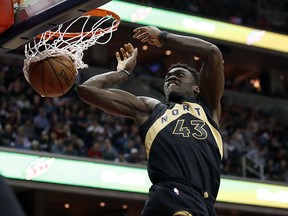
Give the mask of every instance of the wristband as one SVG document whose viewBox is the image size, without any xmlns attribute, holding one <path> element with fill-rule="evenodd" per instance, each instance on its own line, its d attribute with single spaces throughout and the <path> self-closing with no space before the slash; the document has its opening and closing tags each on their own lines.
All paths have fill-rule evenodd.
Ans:
<svg viewBox="0 0 288 216">
<path fill-rule="evenodd" d="M 119 70 L 127 74 L 128 77 L 130 77 L 130 73 L 126 70 L 124 69 Z"/>
<path fill-rule="evenodd" d="M 162 31 L 161 31 L 158 37 L 159 41 L 162 43 L 166 43 L 167 41 L 167 36 L 169 33 L 170 32 Z"/>
</svg>

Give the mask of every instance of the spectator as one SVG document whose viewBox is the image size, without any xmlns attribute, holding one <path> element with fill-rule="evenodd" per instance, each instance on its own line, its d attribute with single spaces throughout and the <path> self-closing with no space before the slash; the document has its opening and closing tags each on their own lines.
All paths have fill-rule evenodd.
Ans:
<svg viewBox="0 0 288 216">
<path fill-rule="evenodd" d="M 38 115 L 35 116 L 33 120 L 34 124 L 35 124 L 35 128 L 38 133 L 41 133 L 42 130 L 48 130 L 50 126 L 48 119 L 45 112 L 44 108 L 40 108 L 38 111 Z"/>
<path fill-rule="evenodd" d="M 60 138 L 57 138 L 57 135 L 53 132 L 50 133 L 51 145 L 51 153 L 60 154 L 64 154 L 65 149 L 64 148 L 64 140 Z"/>
<path fill-rule="evenodd" d="M 113 161 L 118 157 L 118 153 L 116 149 L 112 144 L 111 140 L 108 138 L 107 137 L 104 141 L 104 146 L 102 151 L 103 157 L 103 159 Z"/>
<path fill-rule="evenodd" d="M 64 145 L 63 154 L 68 155 L 75 156 L 79 155 L 77 153 L 77 151 L 74 146 L 74 143 L 70 143 L 68 142 L 64 144 Z M 63 140 L 63 144 L 64 142 L 64 140 L 63 139 L 60 139 L 61 141 Z"/>
<path fill-rule="evenodd" d="M 26 132 L 25 134 L 25 130 L 24 126 L 19 126 L 16 131 L 15 136 L 14 134 L 15 138 L 15 147 L 21 149 L 27 149 L 27 150 L 31 148 L 31 142 L 27 134 Z"/>
<path fill-rule="evenodd" d="M 88 157 L 96 159 L 102 159 L 103 157 L 102 151 L 102 147 L 100 143 L 96 141 L 88 151 L 87 154 Z"/>
<path fill-rule="evenodd" d="M 139 155 L 139 151 L 138 149 L 134 147 L 135 148 L 131 148 L 130 153 L 126 155 L 126 161 L 130 163 L 139 163 L 140 161 Z"/>
<path fill-rule="evenodd" d="M 40 151 L 40 147 L 39 142 L 38 140 L 32 140 L 31 145 L 31 150 L 34 151 Z"/>
<path fill-rule="evenodd" d="M 14 136 L 13 129 L 11 124 L 7 124 L 4 126 L 4 130 L 0 135 L 0 146 L 9 147 L 13 147 L 15 146 L 15 142 L 16 140 Z"/>
</svg>

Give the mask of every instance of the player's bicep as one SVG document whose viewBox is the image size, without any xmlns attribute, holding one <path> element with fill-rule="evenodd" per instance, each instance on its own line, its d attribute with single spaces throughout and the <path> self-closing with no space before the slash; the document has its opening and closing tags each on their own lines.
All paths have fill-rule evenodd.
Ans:
<svg viewBox="0 0 288 216">
<path fill-rule="evenodd" d="M 116 89 L 99 89 L 83 86 L 79 86 L 77 90 L 80 98 L 85 102 L 109 114 L 122 117 L 127 117 L 135 119 L 137 115 L 141 115 L 149 111 L 148 109 L 143 101 L 134 95 L 124 91 Z"/>
<path fill-rule="evenodd" d="M 214 48 L 211 52 L 209 59 L 203 64 L 200 73 L 199 80 L 200 96 L 202 99 L 211 110 L 217 110 L 224 90 L 224 69 L 222 55 L 218 48 Z"/>
</svg>

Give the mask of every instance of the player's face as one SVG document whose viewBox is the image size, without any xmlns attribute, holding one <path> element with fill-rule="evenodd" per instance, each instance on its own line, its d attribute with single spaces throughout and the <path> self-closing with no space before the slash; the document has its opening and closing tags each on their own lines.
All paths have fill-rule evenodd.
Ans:
<svg viewBox="0 0 288 216">
<path fill-rule="evenodd" d="M 196 96 L 194 90 L 196 86 L 196 82 L 193 77 L 191 73 L 191 72 L 184 68 L 180 67 L 176 67 L 171 70 L 166 74 L 164 82 L 164 94 L 165 92 L 167 102 L 178 102 L 184 99 L 192 96 Z"/>
</svg>

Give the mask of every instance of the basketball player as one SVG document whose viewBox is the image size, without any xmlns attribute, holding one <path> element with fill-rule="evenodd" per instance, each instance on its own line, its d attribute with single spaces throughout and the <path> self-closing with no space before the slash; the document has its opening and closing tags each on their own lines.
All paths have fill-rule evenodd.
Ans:
<svg viewBox="0 0 288 216">
<path fill-rule="evenodd" d="M 137 97 L 129 93 L 112 87 L 130 78 L 136 63 L 138 50 L 129 43 L 120 48 L 120 52 L 116 52 L 116 58 L 118 62 L 117 70 L 92 77 L 78 87 L 78 93 L 80 98 L 87 103 L 113 115 L 131 118 L 139 125 L 139 133 L 145 145 L 148 162 L 147 168 L 150 179 L 153 184 L 149 191 L 149 198 L 142 212 L 142 216 L 196 216 L 216 215 L 214 204 L 217 195 L 220 182 L 220 164 L 223 154 L 221 137 L 219 131 L 219 122 L 221 109 L 220 104 L 224 86 L 224 78 L 222 54 L 216 46 L 206 41 L 196 38 L 161 31 L 155 27 L 150 26 L 135 28 L 133 37 L 156 47 L 168 45 L 187 51 L 188 55 L 199 57 L 203 63 L 199 74 L 192 68 L 182 64 L 174 64 L 168 71 L 164 81 L 164 89 L 167 105 L 155 99 L 147 97 Z"/>
</svg>

